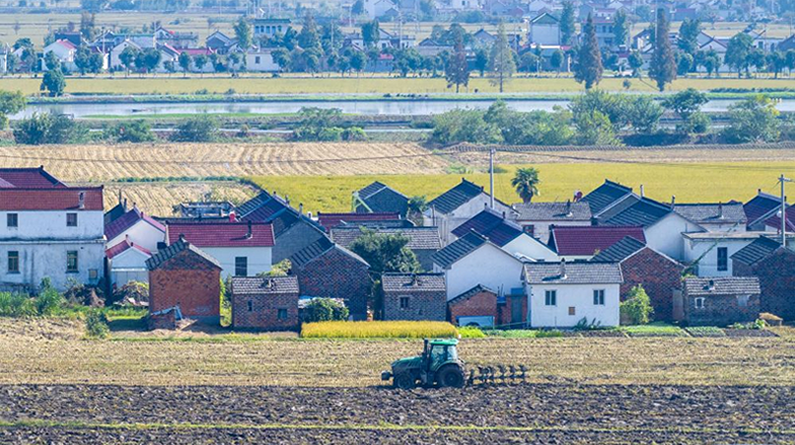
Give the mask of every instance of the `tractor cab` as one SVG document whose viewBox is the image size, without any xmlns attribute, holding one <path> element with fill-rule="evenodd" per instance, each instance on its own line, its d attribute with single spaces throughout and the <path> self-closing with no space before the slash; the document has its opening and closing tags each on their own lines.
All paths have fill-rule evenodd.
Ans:
<svg viewBox="0 0 795 445">
<path fill-rule="evenodd" d="M 425 387 L 436 385 L 454 387 L 464 387 L 464 363 L 458 358 L 457 349 L 458 339 L 425 339 L 421 355 L 397 360 L 391 364 L 392 370 L 382 372 L 382 380 L 388 380 L 392 378 L 395 387 L 403 389 L 413 389 L 418 383 Z"/>
</svg>

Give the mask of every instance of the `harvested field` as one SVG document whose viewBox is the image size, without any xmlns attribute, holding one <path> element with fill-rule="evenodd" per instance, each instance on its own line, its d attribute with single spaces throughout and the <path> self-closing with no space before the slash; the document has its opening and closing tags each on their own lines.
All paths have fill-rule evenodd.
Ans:
<svg viewBox="0 0 795 445">
<path fill-rule="evenodd" d="M 105 184 L 104 200 L 106 209 L 110 209 L 118 203 L 119 191 L 127 200 L 129 205 L 136 203 L 148 213 L 155 216 L 174 216 L 173 206 L 181 202 L 200 201 L 229 201 L 237 205 L 256 195 L 256 189 L 248 185 L 229 181 L 207 181 L 205 182 L 166 182 L 144 183 L 109 183 Z"/>
<path fill-rule="evenodd" d="M 39 321 L 0 319 L 0 384 L 78 384 L 159 385 L 261 385 L 332 387 L 355 387 L 380 385 L 379 373 L 397 358 L 417 354 L 421 348 L 421 341 L 391 340 L 296 340 L 265 336 L 216 342 L 143 338 L 135 333 L 116 333 L 114 341 L 82 341 L 83 325 L 75 321 L 71 330 L 64 321 L 52 328 Z M 461 356 L 471 365 L 503 363 L 528 366 L 528 380 L 535 383 L 735 385 L 795 386 L 795 349 L 792 337 L 734 338 L 576 338 L 515 339 L 494 338 L 463 340 L 460 347 Z"/>
<path fill-rule="evenodd" d="M 188 144 L 48 146 L 13 146 L 0 148 L 0 167 L 45 166 L 50 173 L 64 181 L 79 181 L 102 182 L 122 178 L 147 178 L 276 175 L 343 175 L 421 173 L 442 173 L 447 165 L 446 161 L 416 144 L 406 143 L 360 143 L 310 143 Z"/>
<path fill-rule="evenodd" d="M 790 443 L 795 440 L 793 400 L 795 388 L 713 387 L 518 384 L 509 386 L 467 388 L 463 390 L 417 390 L 409 392 L 380 387 L 352 388 L 245 387 L 172 387 L 168 388 L 80 386 L 0 386 L 0 438 L 29 441 L 66 439 L 93 442 L 144 441 L 167 443 L 207 442 L 229 440 L 238 443 L 292 443 L 296 441 L 312 443 L 365 443 L 375 439 L 380 443 L 443 443 L 466 440 L 518 441 L 648 443 L 668 443 L 739 442 Z"/>
</svg>

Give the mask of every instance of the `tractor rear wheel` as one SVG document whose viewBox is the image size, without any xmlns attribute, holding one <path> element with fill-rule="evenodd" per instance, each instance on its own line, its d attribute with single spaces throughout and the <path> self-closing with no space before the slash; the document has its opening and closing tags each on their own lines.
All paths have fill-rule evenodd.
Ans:
<svg viewBox="0 0 795 445">
<path fill-rule="evenodd" d="M 404 372 L 394 376 L 394 386 L 400 389 L 405 390 L 409 390 L 414 389 L 416 385 L 416 381 L 414 377 L 410 372 Z"/>
<path fill-rule="evenodd" d="M 441 387 L 449 387 L 462 388 L 465 383 L 465 379 L 463 370 L 457 366 L 447 366 L 441 370 L 438 376 L 438 382 Z"/>
</svg>

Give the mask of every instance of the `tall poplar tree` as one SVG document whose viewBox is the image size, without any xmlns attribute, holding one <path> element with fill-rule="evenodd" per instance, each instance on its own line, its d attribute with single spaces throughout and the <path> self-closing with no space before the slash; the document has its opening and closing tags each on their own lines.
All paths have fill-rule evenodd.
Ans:
<svg viewBox="0 0 795 445">
<path fill-rule="evenodd" d="M 603 70 L 602 60 L 594 25 L 592 15 L 589 15 L 583 29 L 584 41 L 577 54 L 577 62 L 575 66 L 575 79 L 577 82 L 584 83 L 586 90 L 590 89 L 601 81 Z"/>
<path fill-rule="evenodd" d="M 490 69 L 492 77 L 490 82 L 494 85 L 499 85 L 499 91 L 501 94 L 504 90 L 504 83 L 509 80 L 516 70 L 516 66 L 513 55 L 513 51 L 510 47 L 505 29 L 504 24 L 500 23 L 498 31 L 497 37 L 492 47 L 490 57 Z"/>
<path fill-rule="evenodd" d="M 455 84 L 457 94 L 459 91 L 460 85 L 468 86 L 468 84 L 470 73 L 468 68 L 465 49 L 464 50 L 463 38 L 460 34 L 456 34 L 455 41 L 454 52 L 448 59 L 448 60 L 445 72 L 445 76 L 449 86 Z"/>
<path fill-rule="evenodd" d="M 672 82 L 676 77 L 676 65 L 669 37 L 669 23 L 664 11 L 661 7 L 657 12 L 657 24 L 655 33 L 654 50 L 649 70 L 649 77 L 655 80 L 660 91 L 664 91 L 665 85 Z"/>
<path fill-rule="evenodd" d="M 563 9 L 561 14 L 559 27 L 561 36 L 561 45 L 570 45 L 574 36 L 576 31 L 575 24 L 575 15 L 574 6 L 571 1 L 563 1 Z"/>
</svg>

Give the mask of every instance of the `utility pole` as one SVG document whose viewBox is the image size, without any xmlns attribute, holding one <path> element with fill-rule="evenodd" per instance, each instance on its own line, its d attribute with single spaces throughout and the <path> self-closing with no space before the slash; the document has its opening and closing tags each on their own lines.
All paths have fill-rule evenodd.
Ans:
<svg viewBox="0 0 795 445">
<path fill-rule="evenodd" d="M 787 221 L 786 208 L 785 183 L 789 182 L 793 182 L 793 180 L 785 177 L 782 173 L 779 179 L 781 190 L 781 243 L 783 247 L 786 247 L 786 225 Z"/>
<path fill-rule="evenodd" d="M 490 207 L 492 210 L 495 208 L 494 187 L 494 157 L 496 152 L 496 148 L 490 148 L 489 155 L 489 163 L 490 185 Z"/>
</svg>

